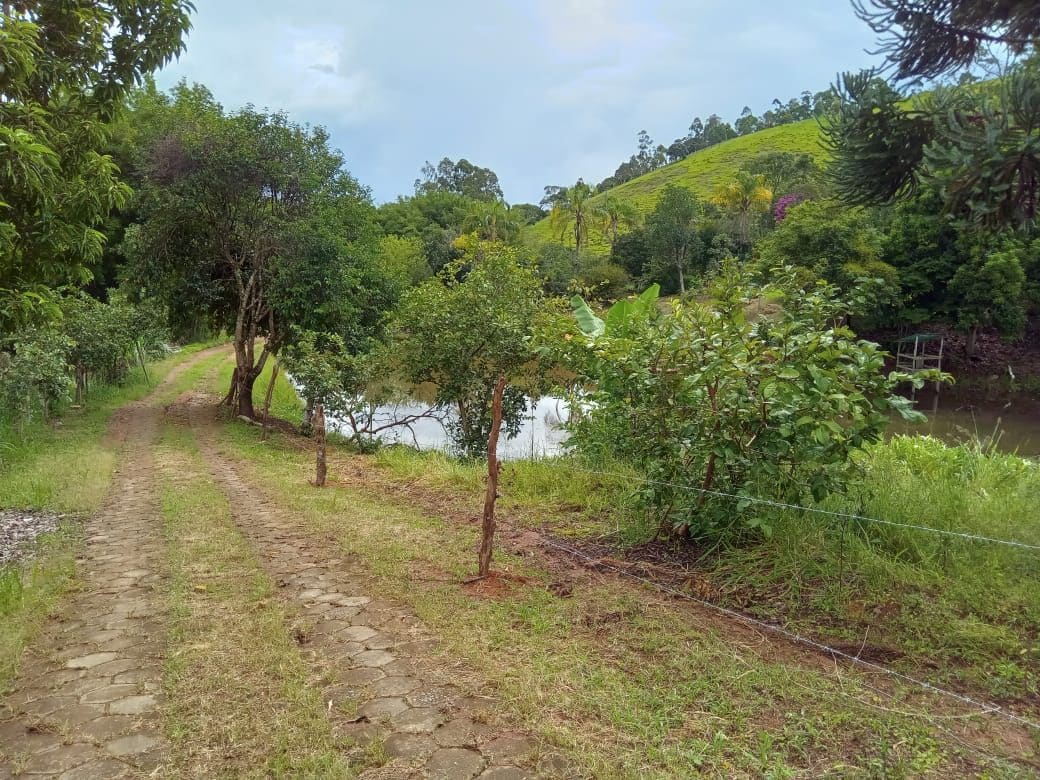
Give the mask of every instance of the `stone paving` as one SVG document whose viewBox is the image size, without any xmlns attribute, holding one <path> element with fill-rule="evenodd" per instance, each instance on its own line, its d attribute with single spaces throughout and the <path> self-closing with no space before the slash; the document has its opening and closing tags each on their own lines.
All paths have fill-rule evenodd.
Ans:
<svg viewBox="0 0 1040 780">
<path fill-rule="evenodd" d="M 391 761 L 379 768 L 366 770 L 361 778 L 433 778 L 501 780 L 570 776 L 566 763 L 530 737 L 503 724 L 493 699 L 465 695 L 429 659 L 432 642 L 418 618 L 404 606 L 370 596 L 371 587 L 350 563 L 337 556 L 337 545 L 317 540 L 241 477 L 235 462 L 222 455 L 216 446 L 211 398 L 189 398 L 191 422 L 213 477 L 227 495 L 240 530 L 253 542 L 264 565 L 304 621 L 296 636 L 322 681 L 334 730 L 361 743 L 380 742 Z"/>
<path fill-rule="evenodd" d="M 85 547 L 77 563 L 77 587 L 66 599 L 60 614 L 50 620 L 32 648 L 23 657 L 13 691 L 0 705 L 0 780 L 10 777 L 109 778 L 149 775 L 161 761 L 163 749 L 159 716 L 165 632 L 159 589 L 163 579 L 163 543 L 151 448 L 157 436 L 162 413 L 153 396 L 118 411 L 109 426 L 108 440 L 123 444 L 120 462 L 103 509 L 84 522 Z M 196 357 L 171 371 L 164 385 L 195 361 Z"/>
<path fill-rule="evenodd" d="M 238 526 L 254 544 L 267 571 L 276 580 L 297 624 L 290 626 L 323 691 L 333 731 L 355 744 L 358 756 L 382 753 L 388 760 L 363 772 L 361 778 L 433 778 L 503 780 L 573 776 L 565 760 L 505 721 L 494 699 L 469 694 L 457 685 L 456 671 L 434 658 L 432 640 L 416 616 L 405 606 L 375 596 L 375 589 L 358 565 L 282 510 L 239 475 L 240 465 L 218 452 L 212 398 L 190 398 L 172 417 L 190 420 L 211 473 L 229 499 Z M 118 411 L 109 427 L 108 440 L 123 445 L 119 463 L 105 506 L 84 524 L 85 546 L 77 565 L 77 585 L 23 658 L 11 694 L 0 701 L 0 780 L 17 777 L 106 778 L 158 776 L 167 750 L 161 733 L 162 673 L 165 652 L 164 555 L 156 467 L 152 453 L 164 412 L 153 396 Z M 206 354 L 201 353 L 172 371 L 163 385 Z"/>
</svg>

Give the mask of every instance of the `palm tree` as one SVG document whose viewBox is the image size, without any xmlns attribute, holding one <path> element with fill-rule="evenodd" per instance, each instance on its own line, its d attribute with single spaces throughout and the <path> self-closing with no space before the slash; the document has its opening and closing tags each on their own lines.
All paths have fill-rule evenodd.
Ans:
<svg viewBox="0 0 1040 780">
<path fill-rule="evenodd" d="M 577 183 L 562 192 L 559 199 L 554 206 L 550 215 L 550 224 L 555 228 L 559 228 L 561 239 L 568 229 L 573 228 L 576 250 L 580 252 L 588 237 L 589 223 L 593 210 L 589 201 L 593 193 L 592 188 L 579 179 Z"/>
<path fill-rule="evenodd" d="M 609 237 L 612 246 L 616 243 L 620 227 L 624 226 L 630 228 L 635 227 L 639 220 L 639 212 L 629 203 L 622 201 L 615 195 L 607 195 L 602 205 L 597 211 L 602 218 L 604 231 Z"/>
<path fill-rule="evenodd" d="M 753 215 L 763 213 L 770 208 L 773 193 L 765 183 L 764 177 L 740 170 L 734 179 L 717 187 L 712 199 L 714 203 L 732 215 L 737 227 L 738 238 L 745 246 L 750 243 L 751 233 L 751 220 Z"/>
<path fill-rule="evenodd" d="M 512 213 L 512 209 L 503 199 L 488 201 L 475 201 L 469 208 L 463 220 L 463 230 L 475 230 L 482 239 L 493 241 L 501 240 L 507 242 L 519 234 L 521 227 L 521 220 Z"/>
</svg>

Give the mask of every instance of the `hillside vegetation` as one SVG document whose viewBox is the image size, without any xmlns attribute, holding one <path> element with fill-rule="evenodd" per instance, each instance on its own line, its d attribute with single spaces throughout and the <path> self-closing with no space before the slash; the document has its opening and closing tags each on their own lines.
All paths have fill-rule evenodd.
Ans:
<svg viewBox="0 0 1040 780">
<path fill-rule="evenodd" d="M 691 189 L 699 198 L 708 199 L 717 184 L 732 178 L 744 163 L 765 152 L 810 153 L 818 158 L 824 153 L 817 119 L 807 119 L 738 137 L 696 152 L 683 159 L 596 195 L 589 200 L 592 205 L 599 205 L 610 194 L 632 204 L 643 215 L 651 211 L 663 189 L 670 183 Z M 525 242 L 531 244 L 560 239 L 559 230 L 554 230 L 547 217 L 526 229 L 524 233 Z M 605 251 L 609 248 L 600 231 L 594 231 L 590 237 L 590 249 Z M 573 236 L 568 232 L 563 238 L 563 242 L 573 245 Z"/>
</svg>

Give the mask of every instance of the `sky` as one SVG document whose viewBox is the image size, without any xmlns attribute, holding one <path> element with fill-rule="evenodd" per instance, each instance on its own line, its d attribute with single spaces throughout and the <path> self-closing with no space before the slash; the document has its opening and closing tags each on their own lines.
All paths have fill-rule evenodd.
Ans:
<svg viewBox="0 0 1040 780">
<path fill-rule="evenodd" d="M 778 97 L 785 102 L 805 90 L 824 90 L 838 72 L 877 64 L 871 30 L 854 16 L 849 0 L 552 0 L 376 0 L 198 0 L 186 52 L 156 77 L 161 88 L 183 79 L 205 84 L 229 111 L 248 105 L 286 111 L 296 123 L 325 125 L 352 173 L 371 190 L 377 204 L 409 194 L 424 162 L 463 158 L 496 171 L 508 202 L 538 202 L 545 185 L 600 181 L 636 151 L 636 134 L 643 129 L 664 145 L 684 135 L 694 116 L 718 114 L 732 122 L 746 105 L 759 115 Z"/>
</svg>

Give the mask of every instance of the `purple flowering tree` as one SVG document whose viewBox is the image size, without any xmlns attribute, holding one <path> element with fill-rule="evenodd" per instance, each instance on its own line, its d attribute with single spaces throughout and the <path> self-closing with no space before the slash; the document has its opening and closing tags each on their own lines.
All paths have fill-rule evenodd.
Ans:
<svg viewBox="0 0 1040 780">
<path fill-rule="evenodd" d="M 805 199 L 803 195 L 792 193 L 780 197 L 777 201 L 774 208 L 774 217 L 776 222 L 782 222 L 787 214 L 788 209 Z"/>
</svg>

